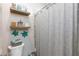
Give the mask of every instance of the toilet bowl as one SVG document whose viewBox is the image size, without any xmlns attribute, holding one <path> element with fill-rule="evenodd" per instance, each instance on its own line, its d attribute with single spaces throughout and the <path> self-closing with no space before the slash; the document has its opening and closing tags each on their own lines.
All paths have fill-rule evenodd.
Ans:
<svg viewBox="0 0 79 59">
<path fill-rule="evenodd" d="M 12 56 L 21 56 L 22 54 L 22 52 L 24 44 L 23 42 L 21 45 L 13 47 L 11 46 L 8 47 L 9 51 L 10 49 L 9 55 Z"/>
</svg>

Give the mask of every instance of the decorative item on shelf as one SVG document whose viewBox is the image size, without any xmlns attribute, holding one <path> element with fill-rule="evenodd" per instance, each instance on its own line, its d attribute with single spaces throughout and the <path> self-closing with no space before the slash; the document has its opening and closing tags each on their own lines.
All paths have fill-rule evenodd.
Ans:
<svg viewBox="0 0 79 59">
<path fill-rule="evenodd" d="M 22 5 L 21 11 L 26 12 L 27 12 L 26 8 L 23 6 Z"/>
<path fill-rule="evenodd" d="M 25 7 L 25 12 L 28 12 L 26 8 Z"/>
<path fill-rule="evenodd" d="M 11 23 L 11 27 L 16 27 L 16 21 L 12 21 Z"/>
<path fill-rule="evenodd" d="M 17 27 L 23 27 L 23 22 L 21 20 L 17 22 Z"/>
<path fill-rule="evenodd" d="M 11 33 L 13 34 L 11 35 L 18 36 L 18 34 L 19 32 L 15 30 Z"/>
<path fill-rule="evenodd" d="M 13 2 L 11 7 L 12 9 L 16 9 L 16 4 L 14 3 Z"/>
<path fill-rule="evenodd" d="M 30 27 L 29 23 L 27 23 L 23 25 L 26 27 Z"/>
<path fill-rule="evenodd" d="M 21 8 L 22 10 L 22 6 L 20 4 L 16 4 L 16 8 L 18 11 L 22 11 Z"/>
<path fill-rule="evenodd" d="M 27 12 L 27 7 L 23 5 L 22 6 L 22 10 L 23 12 Z"/>
<path fill-rule="evenodd" d="M 23 33 L 21 33 L 24 38 L 27 36 L 28 36 L 28 32 L 27 31 L 23 31 Z"/>
</svg>

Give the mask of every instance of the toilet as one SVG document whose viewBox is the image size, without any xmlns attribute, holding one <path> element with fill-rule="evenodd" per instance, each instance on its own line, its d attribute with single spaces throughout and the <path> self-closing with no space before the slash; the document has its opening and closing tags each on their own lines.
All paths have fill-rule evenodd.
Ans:
<svg viewBox="0 0 79 59">
<path fill-rule="evenodd" d="M 21 56 L 22 54 L 22 52 L 24 44 L 23 42 L 21 45 L 13 47 L 12 46 L 8 46 L 9 51 L 9 55 L 12 56 Z"/>
</svg>

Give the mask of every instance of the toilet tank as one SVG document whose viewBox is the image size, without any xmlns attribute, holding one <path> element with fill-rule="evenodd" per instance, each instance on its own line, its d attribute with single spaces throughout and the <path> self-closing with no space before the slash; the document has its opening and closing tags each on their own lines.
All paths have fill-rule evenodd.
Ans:
<svg viewBox="0 0 79 59">
<path fill-rule="evenodd" d="M 21 45 L 13 47 L 11 46 L 8 47 L 9 51 L 10 49 L 9 55 L 12 56 L 21 56 L 22 54 L 22 52 L 24 44 L 23 42 Z"/>
</svg>

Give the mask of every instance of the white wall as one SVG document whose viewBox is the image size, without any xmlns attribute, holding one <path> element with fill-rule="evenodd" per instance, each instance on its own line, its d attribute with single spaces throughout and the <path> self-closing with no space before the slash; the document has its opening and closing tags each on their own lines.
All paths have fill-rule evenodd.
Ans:
<svg viewBox="0 0 79 59">
<path fill-rule="evenodd" d="M 9 4 L 0 4 L 0 18 L 1 16 L 0 22 L 1 20 L 0 27 L 0 31 L 1 29 L 0 33 L 1 31 L 0 36 L 0 43 L 1 41 L 0 46 L 0 52 L 2 49 L 2 55 L 6 55 L 8 50 L 7 49 L 9 42 L 8 44 L 9 40 L 9 28 L 8 24 L 9 16 Z M 7 9 L 7 10 L 6 11 L 6 9 Z"/>
</svg>

